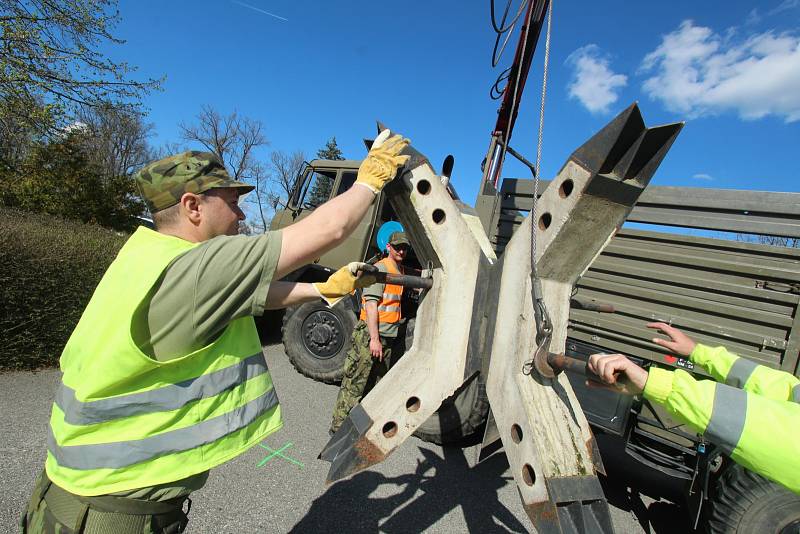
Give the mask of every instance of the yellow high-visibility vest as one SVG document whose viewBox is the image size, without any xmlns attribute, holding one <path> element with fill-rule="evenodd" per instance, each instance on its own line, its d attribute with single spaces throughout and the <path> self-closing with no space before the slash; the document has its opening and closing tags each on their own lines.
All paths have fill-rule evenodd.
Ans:
<svg viewBox="0 0 800 534">
<path fill-rule="evenodd" d="M 123 247 L 100 282 L 62 354 L 60 362 L 63 378 L 52 409 L 46 469 L 53 483 L 74 494 L 92 496 L 168 483 L 201 473 L 239 455 L 282 426 L 281 412 L 252 316 L 232 321 L 215 341 L 200 349 L 170 361 L 157 361 L 140 351 L 132 339 L 131 330 L 134 315 L 171 261 L 197 244 L 140 227 Z"/>
</svg>

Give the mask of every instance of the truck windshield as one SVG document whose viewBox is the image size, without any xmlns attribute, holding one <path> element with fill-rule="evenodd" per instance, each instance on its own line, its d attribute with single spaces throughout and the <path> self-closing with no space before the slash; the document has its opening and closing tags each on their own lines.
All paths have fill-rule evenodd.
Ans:
<svg viewBox="0 0 800 534">
<path fill-rule="evenodd" d="M 339 185 L 336 192 L 336 196 L 340 195 L 349 189 L 355 182 L 358 174 L 354 171 L 352 172 L 343 172 Z"/>
<path fill-rule="evenodd" d="M 332 189 L 336 176 L 336 171 L 316 170 L 311 172 L 304 188 L 302 197 L 297 205 L 305 209 L 313 209 L 325 202 L 330 198 Z"/>
</svg>

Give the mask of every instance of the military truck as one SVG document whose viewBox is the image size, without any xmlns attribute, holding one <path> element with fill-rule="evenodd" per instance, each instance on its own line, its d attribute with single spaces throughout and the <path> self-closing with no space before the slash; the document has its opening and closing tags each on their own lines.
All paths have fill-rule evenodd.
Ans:
<svg viewBox="0 0 800 534">
<path fill-rule="evenodd" d="M 646 189 L 624 226 L 577 284 L 571 311 L 567 355 L 584 359 L 596 352 L 623 352 L 645 366 L 679 367 L 702 375 L 689 361 L 665 353 L 651 343 L 652 333 L 643 326 L 654 319 L 677 325 L 701 343 L 724 346 L 756 362 L 800 375 L 798 360 L 800 349 L 800 249 L 784 246 L 800 237 L 800 194 L 650 186 Z M 759 532 L 767 525 L 796 528 L 800 525 L 800 498 L 733 464 L 719 450 L 645 400 L 585 387 L 583 377 L 569 377 L 593 430 L 620 437 L 628 455 L 651 468 L 685 482 L 689 506 L 696 525 L 702 517 L 712 530 L 723 532 L 749 525 Z M 358 299 L 353 297 L 330 309 L 321 303 L 308 303 L 286 311 L 282 332 L 286 354 L 301 374 L 330 383 L 338 381 L 358 310 Z M 313 160 L 301 173 L 285 208 L 277 213 L 270 228 L 279 229 L 306 216 L 323 202 L 349 188 L 355 180 L 360 160 Z M 488 414 L 484 377 L 480 372 L 465 383 L 415 435 L 438 444 L 458 441 L 480 432 Z M 498 191 L 488 182 L 478 196 L 475 209 L 498 256 L 533 204 L 533 180 L 504 179 Z M 292 280 L 319 281 L 349 261 L 365 261 L 377 255 L 376 234 L 382 224 L 397 218 L 391 206 L 380 194 L 361 224 L 344 244 L 287 277 Z M 769 245 L 759 241 L 756 236 L 773 236 Z"/>
</svg>

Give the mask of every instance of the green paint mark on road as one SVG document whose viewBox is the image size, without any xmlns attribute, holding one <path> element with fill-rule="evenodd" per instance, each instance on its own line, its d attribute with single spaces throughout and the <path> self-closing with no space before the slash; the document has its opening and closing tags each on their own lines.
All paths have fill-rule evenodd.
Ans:
<svg viewBox="0 0 800 534">
<path fill-rule="evenodd" d="M 263 444 L 258 445 L 270 453 L 256 466 L 261 467 L 274 457 L 279 457 L 293 464 L 298 466 L 300 469 L 304 468 L 304 464 L 293 458 L 287 455 L 283 454 L 283 451 L 293 446 L 292 442 L 288 442 L 276 451 L 267 446 Z"/>
</svg>

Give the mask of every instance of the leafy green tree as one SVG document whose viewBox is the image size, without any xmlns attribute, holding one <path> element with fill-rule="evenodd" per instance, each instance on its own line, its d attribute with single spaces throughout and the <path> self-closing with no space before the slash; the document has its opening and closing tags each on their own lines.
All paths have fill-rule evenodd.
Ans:
<svg viewBox="0 0 800 534">
<path fill-rule="evenodd" d="M 108 176 L 100 165 L 92 162 L 84 149 L 82 136 L 86 133 L 77 128 L 48 143 L 43 143 L 33 147 L 28 158 L 24 161 L 13 179 L 3 181 L 2 196 L 5 205 L 32 211 L 38 211 L 66 218 L 89 223 L 96 223 L 109 228 L 126 231 L 134 229 L 138 223 L 137 217 L 145 210 L 133 181 L 128 174 Z"/>
<path fill-rule="evenodd" d="M 308 195 L 307 203 L 315 207 L 323 203 L 329 199 L 334 181 L 332 177 L 322 174 L 317 173 Z M 341 150 L 337 144 L 335 135 L 326 142 L 325 146 L 317 151 L 317 158 L 329 160 L 343 160 L 345 159 Z"/>
<path fill-rule="evenodd" d="M 0 99 L 0 172 L 6 173 L 15 169 L 28 155 L 31 148 L 36 141 L 42 137 L 43 131 L 31 122 L 30 116 L 22 116 L 15 108 L 14 103 L 7 100 Z M 40 115 L 40 120 L 48 124 L 52 122 L 50 118 L 46 118 Z M 37 110 L 43 110 L 44 106 L 40 104 Z"/>
<path fill-rule="evenodd" d="M 345 160 L 343 153 L 337 144 L 335 136 L 333 136 L 326 142 L 325 146 L 317 151 L 317 159 L 338 160 Z"/>
<path fill-rule="evenodd" d="M 117 107 L 126 106 L 136 107 L 145 93 L 160 86 L 160 80 L 137 81 L 130 78 L 134 68 L 123 62 L 113 62 L 98 51 L 102 46 L 125 43 L 110 33 L 120 18 L 116 0 L 0 0 L 0 102 L 4 103 L 3 110 L 41 130 L 54 131 L 73 120 L 77 108 L 84 106 L 94 107 L 109 102 Z"/>
</svg>

